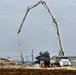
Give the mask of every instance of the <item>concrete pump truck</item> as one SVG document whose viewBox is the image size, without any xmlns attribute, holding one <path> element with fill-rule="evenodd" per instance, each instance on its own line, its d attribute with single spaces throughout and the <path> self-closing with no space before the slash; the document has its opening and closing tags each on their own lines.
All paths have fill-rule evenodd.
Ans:
<svg viewBox="0 0 76 75">
<path fill-rule="evenodd" d="M 63 49 L 62 40 L 61 40 L 60 30 L 59 29 L 58 23 L 54 15 L 53 15 L 52 11 L 49 8 L 47 5 L 45 1 L 39 0 L 37 3 L 31 6 L 28 6 L 25 15 L 22 21 L 21 24 L 17 33 L 19 37 L 19 34 L 21 32 L 21 28 L 22 28 L 24 22 L 28 14 L 29 11 L 39 5 L 39 4 L 42 4 L 44 7 L 48 12 L 50 14 L 51 18 L 52 18 L 53 24 L 54 26 L 56 31 L 56 34 L 57 34 L 58 44 L 59 44 L 59 53 L 58 56 L 53 57 L 51 59 L 49 59 L 50 62 L 48 62 L 55 65 L 57 65 L 58 62 L 60 66 L 64 66 L 64 65 L 71 65 L 71 64 L 68 58 L 66 58 L 64 57 L 64 49 Z M 21 50 L 21 59 L 22 59 L 22 63 L 24 60 L 23 56 L 22 56 L 22 50 Z M 20 41 L 19 41 L 19 46 L 20 46 Z M 47 62 L 46 60 L 45 62 Z M 20 48 L 21 49 L 21 47 Z M 20 39 L 19 39 L 20 40 Z"/>
</svg>

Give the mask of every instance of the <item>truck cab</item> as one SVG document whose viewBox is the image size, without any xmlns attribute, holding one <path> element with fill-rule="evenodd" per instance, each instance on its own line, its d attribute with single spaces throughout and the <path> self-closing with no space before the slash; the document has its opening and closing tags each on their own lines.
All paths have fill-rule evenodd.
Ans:
<svg viewBox="0 0 76 75">
<path fill-rule="evenodd" d="M 71 66 L 71 63 L 69 59 L 67 58 L 69 57 L 66 57 L 62 56 L 64 57 L 59 57 L 59 62 L 60 66 Z"/>
</svg>

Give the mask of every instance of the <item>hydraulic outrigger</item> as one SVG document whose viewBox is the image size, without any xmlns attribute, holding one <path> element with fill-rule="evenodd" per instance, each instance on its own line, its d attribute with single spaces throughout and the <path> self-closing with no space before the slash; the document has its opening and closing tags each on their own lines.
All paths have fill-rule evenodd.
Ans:
<svg viewBox="0 0 76 75">
<path fill-rule="evenodd" d="M 27 9 L 26 13 L 22 21 L 18 31 L 17 33 L 19 37 L 19 33 L 21 32 L 21 29 L 25 20 L 27 15 L 30 10 L 30 9 L 34 8 L 40 4 L 42 4 L 47 10 L 51 16 L 53 21 L 53 24 L 56 29 L 58 42 L 59 44 L 60 49 L 59 52 L 59 56 L 64 56 L 64 50 L 62 44 L 62 42 L 59 29 L 58 24 L 58 22 L 57 22 L 55 17 L 54 16 L 52 12 L 47 5 L 45 1 L 39 0 L 37 3 L 31 6 L 28 6 Z M 21 51 L 21 57 L 23 61 L 22 53 L 22 49 Z M 20 40 L 19 42 L 19 46 L 22 46 L 20 44 Z"/>
</svg>

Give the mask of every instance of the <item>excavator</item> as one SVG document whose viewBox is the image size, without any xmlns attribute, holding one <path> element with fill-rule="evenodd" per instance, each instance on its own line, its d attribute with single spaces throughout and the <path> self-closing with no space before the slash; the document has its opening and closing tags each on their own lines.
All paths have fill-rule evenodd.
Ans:
<svg viewBox="0 0 76 75">
<path fill-rule="evenodd" d="M 61 38 L 59 27 L 58 23 L 55 17 L 52 12 L 49 8 L 46 2 L 42 0 L 39 0 L 37 3 L 31 6 L 28 6 L 24 17 L 20 25 L 18 32 L 17 31 L 18 36 L 18 38 L 20 33 L 25 20 L 30 10 L 36 7 L 41 4 L 44 6 L 44 7 L 48 12 L 52 19 L 54 27 L 55 27 L 56 32 L 59 46 L 59 55 L 57 56 L 64 56 L 64 51 Z M 21 53 L 21 55 L 22 63 L 24 59 L 22 55 L 22 51 L 21 47 L 20 47 Z M 20 45 L 21 46 L 20 41 L 20 37 L 19 39 L 19 47 Z"/>
</svg>

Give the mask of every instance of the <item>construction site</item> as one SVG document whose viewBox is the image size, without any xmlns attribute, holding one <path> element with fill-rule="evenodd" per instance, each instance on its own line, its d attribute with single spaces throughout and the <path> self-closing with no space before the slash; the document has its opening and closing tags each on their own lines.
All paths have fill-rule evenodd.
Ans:
<svg viewBox="0 0 76 75">
<path fill-rule="evenodd" d="M 63 51 L 65 51 L 63 47 L 61 36 L 59 26 L 57 21 L 51 10 L 49 8 L 46 2 L 42 0 L 39 0 L 37 3 L 31 6 L 29 6 L 27 7 L 25 15 L 20 25 L 19 29 L 17 33 L 18 37 L 18 41 L 20 50 L 21 54 L 20 52 L 21 56 L 21 62 L 14 62 L 4 58 L 0 58 L 0 62 L 1 66 L 4 65 L 26 65 L 26 61 L 23 60 L 26 58 L 23 57 L 22 52 L 21 44 L 20 33 L 25 20 L 26 20 L 27 14 L 28 16 L 29 11 L 35 8 L 41 4 L 47 11 L 48 12 L 50 17 L 51 17 L 53 26 L 55 27 L 57 38 L 59 46 L 58 55 L 53 55 L 55 56 L 50 57 L 50 53 L 48 51 L 42 52 L 42 51 L 38 53 L 40 54 L 36 57 L 34 58 L 36 59 L 34 62 L 33 51 L 32 49 L 32 66 L 41 68 L 45 68 L 58 67 L 62 67 L 67 66 L 76 67 L 76 56 L 65 56 L 65 52 Z M 28 65 L 28 66 L 32 67 L 29 65 Z"/>
<path fill-rule="evenodd" d="M 0 60 L 0 75 L 57 75 L 55 74 L 60 75 L 64 75 L 62 74 L 67 75 L 75 75 L 76 73 L 76 56 L 68 56 L 66 55 L 65 57 L 65 52 L 62 41 L 60 30 L 58 22 L 54 15 L 52 11 L 48 6 L 46 2 L 42 0 L 38 0 L 38 2 L 37 3 L 27 7 L 26 12 L 23 18 L 19 28 L 17 32 L 18 40 L 20 55 L 20 59 L 22 60 L 18 61 L 12 61 L 7 58 L 5 58 L 1 57 Z M 27 63 L 28 56 L 26 56 L 26 59 L 23 55 L 23 51 L 22 47 L 21 40 L 20 36 L 22 27 L 23 27 L 25 21 L 25 25 L 26 23 L 26 19 L 28 18 L 26 18 L 28 14 L 28 13 L 32 12 L 29 10 L 35 9 L 33 8 L 37 9 L 35 8 L 41 4 L 45 9 L 46 11 L 47 9 L 47 12 L 51 18 L 52 19 L 52 23 L 55 29 L 58 43 L 59 47 L 58 53 L 57 54 L 59 55 L 55 55 L 51 56 L 50 52 L 48 50 L 44 51 L 40 51 L 37 55 L 38 56 L 34 57 L 34 51 L 32 48 L 31 53 L 31 60 L 30 64 L 28 61 Z"/>
</svg>

